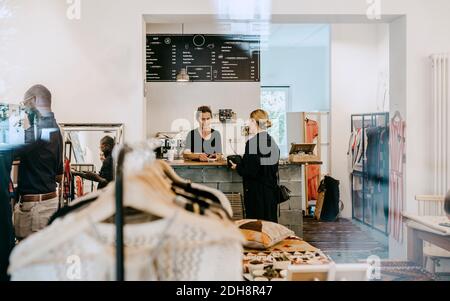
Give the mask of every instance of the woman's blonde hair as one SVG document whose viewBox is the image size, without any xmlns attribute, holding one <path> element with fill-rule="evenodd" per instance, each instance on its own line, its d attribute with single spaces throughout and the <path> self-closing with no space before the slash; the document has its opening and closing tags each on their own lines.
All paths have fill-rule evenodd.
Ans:
<svg viewBox="0 0 450 301">
<path fill-rule="evenodd" d="M 267 129 L 272 127 L 272 123 L 269 119 L 269 116 L 267 112 L 261 109 L 257 109 L 250 114 L 250 118 L 256 121 L 256 122 L 261 129 Z"/>
</svg>

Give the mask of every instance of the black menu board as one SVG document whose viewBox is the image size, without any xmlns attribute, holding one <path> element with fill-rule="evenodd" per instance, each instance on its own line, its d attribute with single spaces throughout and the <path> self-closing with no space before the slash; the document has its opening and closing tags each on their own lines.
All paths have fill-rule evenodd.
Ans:
<svg viewBox="0 0 450 301">
<path fill-rule="evenodd" d="M 182 68 L 186 68 L 191 81 L 243 81 L 260 82 L 260 41 L 259 36 L 239 35 L 207 35 L 197 34 L 195 35 L 147 35 L 146 52 L 147 82 L 172 81 L 176 81 L 176 76 Z"/>
</svg>

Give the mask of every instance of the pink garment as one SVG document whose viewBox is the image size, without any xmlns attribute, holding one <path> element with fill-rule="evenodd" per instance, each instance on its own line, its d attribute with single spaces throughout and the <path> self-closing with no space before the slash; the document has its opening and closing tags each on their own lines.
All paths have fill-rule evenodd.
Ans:
<svg viewBox="0 0 450 301">
<path fill-rule="evenodd" d="M 405 150 L 405 124 L 401 119 L 397 122 L 394 117 L 391 121 L 390 128 L 390 159 L 389 196 L 389 224 L 388 231 L 396 241 L 401 242 L 402 240 L 402 214 L 404 207 L 404 195 L 403 158 Z"/>
</svg>

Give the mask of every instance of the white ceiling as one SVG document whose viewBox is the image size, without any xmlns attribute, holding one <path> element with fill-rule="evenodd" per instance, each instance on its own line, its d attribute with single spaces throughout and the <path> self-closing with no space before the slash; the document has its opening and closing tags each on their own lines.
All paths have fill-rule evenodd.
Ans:
<svg viewBox="0 0 450 301">
<path fill-rule="evenodd" d="M 314 47 L 327 46 L 330 40 L 329 25 L 327 24 L 270 24 L 270 33 L 267 38 L 266 42 L 268 47 Z"/>
</svg>

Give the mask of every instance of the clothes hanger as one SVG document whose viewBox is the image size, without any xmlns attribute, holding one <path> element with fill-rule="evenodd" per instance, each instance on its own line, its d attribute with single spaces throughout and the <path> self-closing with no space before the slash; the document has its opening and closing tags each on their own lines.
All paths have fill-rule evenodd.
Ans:
<svg viewBox="0 0 450 301">
<path fill-rule="evenodd" d="M 84 209 L 72 213 L 61 219 L 56 220 L 53 224 L 55 231 L 42 231 L 33 235 L 34 240 L 24 240 L 21 244 L 25 245 L 15 254 L 15 265 L 9 268 L 16 269 L 44 256 L 49 251 L 87 229 L 91 228 L 93 224 L 102 222 L 112 217 L 116 213 L 115 204 L 115 189 L 114 185 L 109 185 L 104 190 L 97 200 Z M 167 218 L 185 210 L 177 206 L 173 201 L 175 194 L 166 186 L 157 186 L 161 184 L 152 181 L 161 176 L 156 173 L 149 176 L 149 172 L 154 165 L 145 168 L 145 170 L 124 178 L 124 191 L 123 206 L 132 208 L 152 215 L 161 218 Z M 33 246 L 34 241 L 46 241 L 38 248 Z M 33 249 L 33 253 L 28 251 Z"/>
<path fill-rule="evenodd" d="M 400 112 L 397 110 L 397 112 L 396 110 L 392 119 L 394 121 L 400 122 L 402 119 Z"/>
<path fill-rule="evenodd" d="M 50 218 L 48 225 L 52 224 L 56 219 L 61 218 L 74 211 L 82 208 L 88 205 L 94 201 L 98 199 L 99 195 L 103 193 L 103 188 L 102 190 L 98 190 L 87 194 L 81 197 L 76 199 L 68 205 L 61 208 Z"/>
<path fill-rule="evenodd" d="M 232 209 L 228 199 L 224 194 L 210 188 L 201 184 L 193 183 L 190 181 L 182 178 L 176 174 L 176 173 L 168 163 L 162 160 L 157 160 L 157 164 L 159 164 L 166 176 L 172 181 L 174 185 L 183 189 L 187 192 L 192 193 L 198 196 L 201 196 L 207 199 L 210 199 L 214 202 L 220 204 L 229 216 L 233 215 Z M 190 200 L 195 201 L 195 198 Z M 211 206 L 211 202 L 208 206 Z"/>
<path fill-rule="evenodd" d="M 214 202 L 210 200 L 211 196 L 206 197 L 204 196 L 200 196 L 197 194 L 190 192 L 184 190 L 175 186 L 174 185 L 173 190 L 178 196 L 183 198 L 186 201 L 183 204 L 185 209 L 192 212 L 196 205 L 200 207 L 202 213 L 207 213 L 208 210 L 218 214 L 222 219 L 224 218 L 231 220 L 232 218 L 232 213 L 224 208 L 221 203 Z"/>
<path fill-rule="evenodd" d="M 49 231 L 45 229 L 33 235 L 32 239 L 21 241 L 21 248 L 17 248 L 12 255 L 13 260 L 8 270 L 16 270 L 26 266 L 41 258 L 49 252 L 78 234 L 91 228 L 97 223 L 101 223 L 109 219 L 116 214 L 115 199 L 115 189 L 114 185 L 109 185 L 102 191 L 97 200 L 86 207 L 67 215 L 63 218 L 55 220 Z M 142 170 L 133 173 L 124 177 L 124 185 L 123 208 L 128 207 L 161 218 L 168 218 L 178 215 L 188 221 L 197 222 L 193 215 L 177 205 L 174 201 L 176 195 L 171 188 L 171 184 L 164 175 L 171 174 L 173 179 L 181 178 L 174 176 L 170 169 L 165 172 L 163 166 L 155 160 L 150 163 L 145 164 Z"/>
<path fill-rule="evenodd" d="M 62 208 L 55 213 L 50 219 L 48 225 L 52 224 L 57 218 L 61 218 L 71 213 L 76 210 L 78 210 L 89 205 L 94 201 L 98 199 L 101 193 L 102 195 L 102 190 L 95 191 L 97 192 L 90 193 L 82 197 L 77 199 L 68 206 Z M 167 181 L 161 182 L 159 177 L 154 177 L 153 171 L 149 171 L 147 175 L 151 181 L 157 181 L 162 187 L 167 186 Z M 174 172 L 172 173 L 176 176 Z"/>
<path fill-rule="evenodd" d="M 172 168 L 168 163 L 162 160 L 157 160 L 156 162 L 160 167 L 164 173 L 170 180 L 178 185 L 183 186 L 181 185 L 186 185 L 191 183 L 191 181 L 185 179 L 180 177 Z"/>
</svg>

